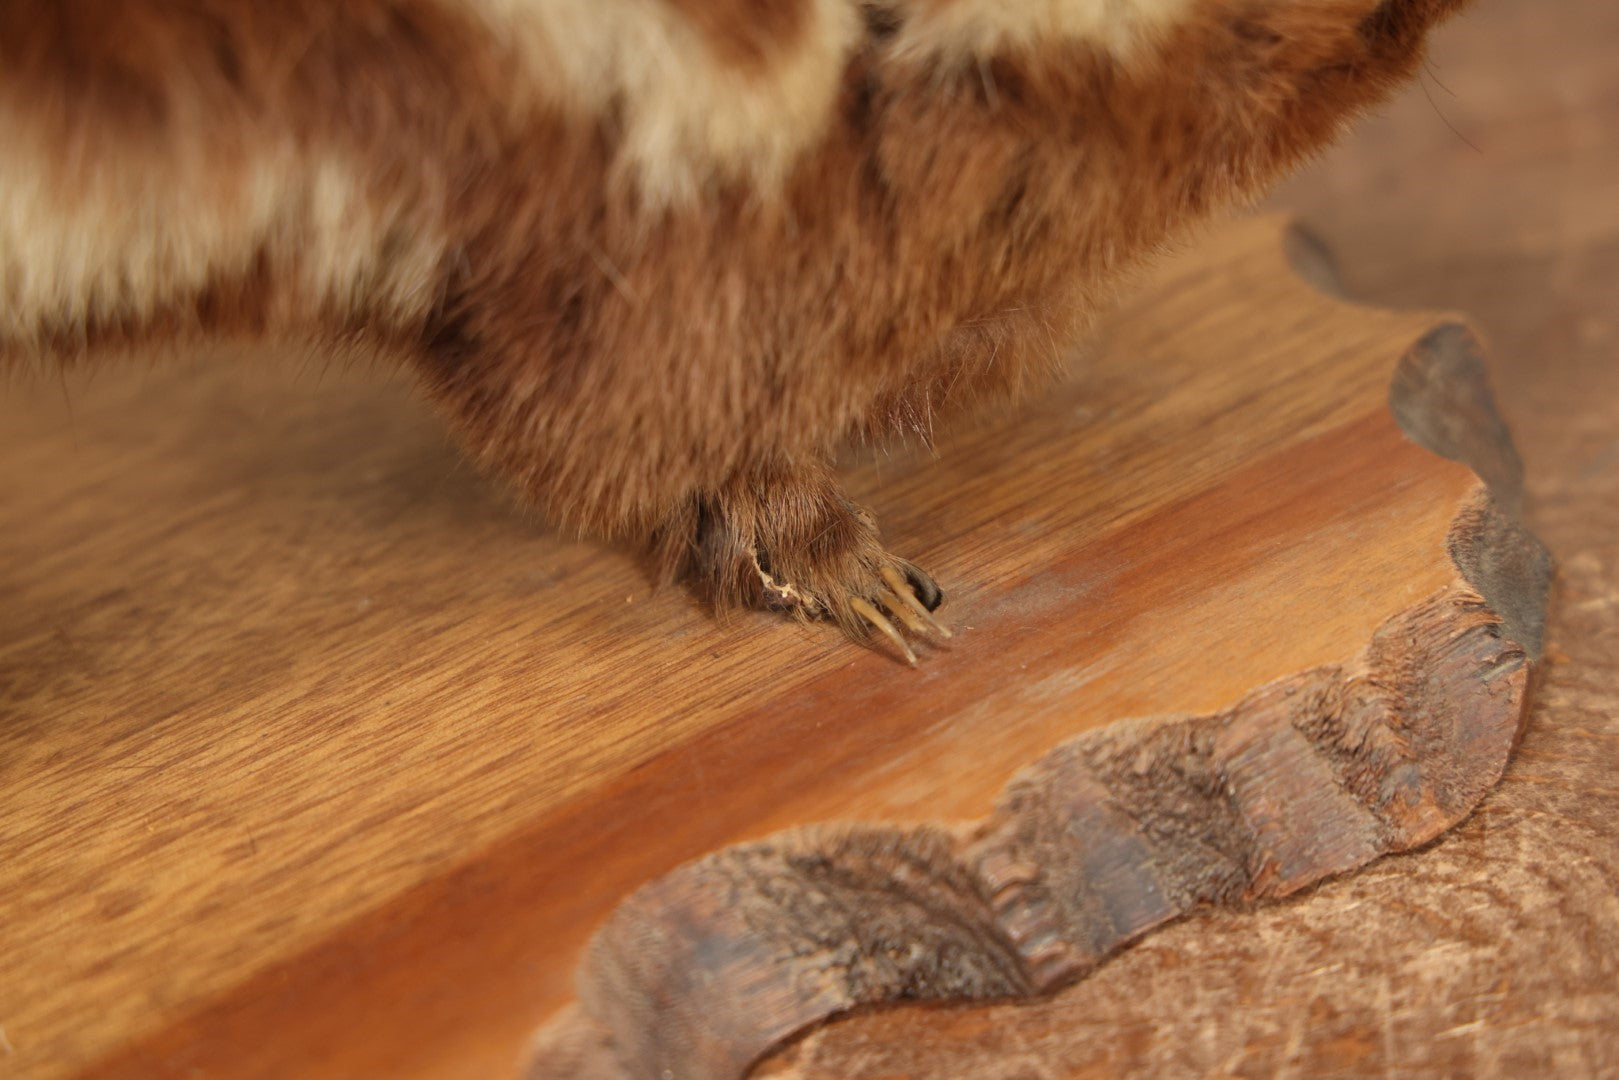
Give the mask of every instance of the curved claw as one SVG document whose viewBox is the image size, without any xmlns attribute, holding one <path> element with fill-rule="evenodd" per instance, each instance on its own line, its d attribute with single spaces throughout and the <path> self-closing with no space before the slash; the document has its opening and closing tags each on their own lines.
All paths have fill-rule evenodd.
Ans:
<svg viewBox="0 0 1619 1080">
<path fill-rule="evenodd" d="M 889 566 L 883 566 L 880 571 L 882 578 L 889 586 L 897 600 L 908 608 L 915 619 L 925 624 L 926 629 L 945 639 L 949 639 L 953 636 L 950 630 L 934 617 L 921 600 L 917 598 L 909 584 L 896 568 Z M 914 625 L 911 619 L 901 616 L 901 620 L 917 632 L 927 632 Z M 885 606 L 889 606 L 885 596 Z"/>
<path fill-rule="evenodd" d="M 916 635 L 925 635 L 929 633 L 929 628 L 910 608 L 906 606 L 901 598 L 887 588 L 878 593 L 876 598 L 887 612 L 904 625 L 907 630 Z"/>
<path fill-rule="evenodd" d="M 907 663 L 914 667 L 917 663 L 917 657 L 901 633 L 870 602 L 860 597 L 854 597 L 849 601 L 850 607 L 874 628 L 885 636 L 901 652 Z"/>
</svg>

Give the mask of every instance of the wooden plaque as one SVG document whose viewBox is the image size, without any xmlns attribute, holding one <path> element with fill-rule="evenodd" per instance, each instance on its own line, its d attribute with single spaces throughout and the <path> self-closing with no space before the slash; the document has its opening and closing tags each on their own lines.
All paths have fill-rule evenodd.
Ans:
<svg viewBox="0 0 1619 1080">
<path fill-rule="evenodd" d="M 17 1076 L 492 1076 L 527 1067 L 533 1076 L 737 1076 L 803 1028 L 852 1007 L 1038 994 L 1080 977 L 1133 938 L 1194 907 L 1275 898 L 1427 839 L 1463 817 L 1500 773 L 1518 730 L 1540 634 L 1547 561 L 1517 523 L 1522 471 L 1490 401 L 1474 337 L 1454 319 L 1354 308 L 1300 282 L 1326 274 L 1306 242 L 1264 219 L 1234 226 L 1168 261 L 1097 330 L 1060 387 L 939 447 L 854 468 L 852 490 L 877 513 L 890 547 L 934 573 L 958 636 L 912 669 L 821 630 L 754 615 L 717 624 L 678 590 L 653 592 L 632 559 L 554 537 L 464 471 L 407 385 L 372 371 L 299 379 L 274 357 L 100 373 L 64 395 L 53 380 L 13 384 L 0 407 L 0 909 L 0 1020 Z"/>
</svg>

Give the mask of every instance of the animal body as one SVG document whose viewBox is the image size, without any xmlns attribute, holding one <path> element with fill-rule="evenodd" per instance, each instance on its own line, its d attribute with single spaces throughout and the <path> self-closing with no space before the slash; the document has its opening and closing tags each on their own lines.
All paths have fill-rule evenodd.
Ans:
<svg viewBox="0 0 1619 1080">
<path fill-rule="evenodd" d="M 1417 68 L 1426 31 L 1463 0 L 196 0 L 0 0 L 0 361 L 38 356 L 65 364 L 218 338 L 275 336 L 321 348 L 381 348 L 412 364 L 464 448 L 562 528 L 643 548 L 664 576 L 684 579 L 718 606 L 754 605 L 831 618 L 857 636 L 927 632 L 940 593 L 923 572 L 885 550 L 871 516 L 843 495 L 830 462 L 850 441 L 930 435 L 941 418 L 1044 380 L 1120 271 L 1200 219 L 1250 199 Z"/>
</svg>

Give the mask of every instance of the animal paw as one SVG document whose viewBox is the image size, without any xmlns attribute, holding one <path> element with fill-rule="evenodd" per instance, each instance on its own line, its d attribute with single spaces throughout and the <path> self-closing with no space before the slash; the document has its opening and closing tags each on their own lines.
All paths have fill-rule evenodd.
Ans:
<svg viewBox="0 0 1619 1080">
<path fill-rule="evenodd" d="M 917 659 L 911 640 L 952 638 L 951 630 L 933 615 L 944 595 L 932 578 L 913 564 L 885 555 L 876 569 L 877 581 L 863 580 L 864 588 L 852 590 L 835 586 L 818 591 L 787 580 L 778 579 L 769 568 L 771 564 L 767 553 L 754 551 L 753 568 L 759 582 L 759 606 L 811 619 L 832 618 L 861 643 L 870 643 L 874 634 L 890 643 L 907 663 L 915 667 Z"/>
<path fill-rule="evenodd" d="M 929 575 L 907 561 L 892 556 L 882 547 L 872 515 L 848 500 L 831 482 L 775 478 L 772 483 L 755 482 L 693 500 L 659 530 L 656 549 L 668 575 L 683 578 L 719 609 L 749 607 L 778 611 L 800 619 L 833 621 L 858 643 L 888 642 L 908 663 L 916 664 L 915 641 L 949 639 L 950 631 L 932 614 L 942 600 L 942 592 Z"/>
</svg>

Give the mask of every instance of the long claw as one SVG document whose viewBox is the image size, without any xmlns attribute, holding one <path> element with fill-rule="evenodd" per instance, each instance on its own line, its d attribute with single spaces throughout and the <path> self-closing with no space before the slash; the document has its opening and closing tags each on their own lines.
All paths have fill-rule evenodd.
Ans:
<svg viewBox="0 0 1619 1080">
<path fill-rule="evenodd" d="M 914 634 L 925 635 L 930 629 L 891 590 L 885 589 L 878 593 L 877 599 L 886 610 Z"/>
<path fill-rule="evenodd" d="M 852 609 L 886 637 L 902 654 L 908 663 L 914 667 L 917 663 L 917 659 L 913 651 L 900 633 L 872 604 L 860 597 L 852 597 L 849 602 Z"/>
<path fill-rule="evenodd" d="M 948 639 L 953 636 L 949 629 L 936 619 L 914 594 L 909 584 L 895 567 L 885 565 L 879 570 L 883 579 L 901 602 L 919 619 L 942 638 Z"/>
</svg>

